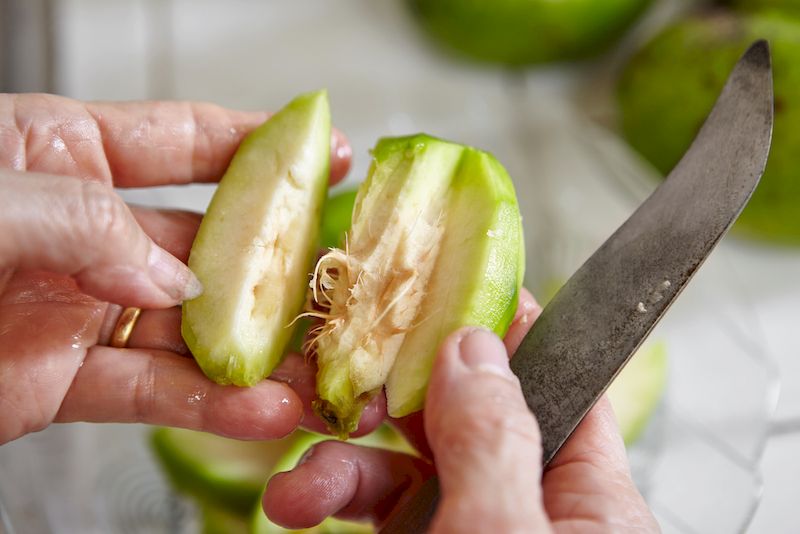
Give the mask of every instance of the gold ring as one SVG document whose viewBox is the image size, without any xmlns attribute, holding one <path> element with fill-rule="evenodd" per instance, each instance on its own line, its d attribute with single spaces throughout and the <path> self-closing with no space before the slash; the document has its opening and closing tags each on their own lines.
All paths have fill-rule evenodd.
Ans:
<svg viewBox="0 0 800 534">
<path fill-rule="evenodd" d="M 134 327 L 142 311 L 142 308 L 132 307 L 128 307 L 123 310 L 115 326 L 111 336 L 110 346 L 116 348 L 125 348 L 132 333 Z"/>
</svg>

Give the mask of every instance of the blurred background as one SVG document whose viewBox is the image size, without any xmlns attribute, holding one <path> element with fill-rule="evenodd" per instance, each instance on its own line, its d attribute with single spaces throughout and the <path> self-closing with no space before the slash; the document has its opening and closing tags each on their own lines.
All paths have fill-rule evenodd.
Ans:
<svg viewBox="0 0 800 534">
<path fill-rule="evenodd" d="M 544 301 L 657 185 L 689 145 L 738 57 L 756 37 L 771 40 L 775 67 L 776 123 L 771 162 L 752 204 L 651 337 L 665 346 L 668 364 L 664 380 L 645 430 L 629 447 L 636 478 L 666 532 L 796 532 L 800 526 L 795 510 L 800 481 L 800 343 L 795 332 L 800 313 L 800 126 L 800 97 L 800 0 L 548 0 L 226 0 L 0 0 L 0 90 L 6 92 L 44 91 L 86 100 L 191 99 L 247 110 L 276 110 L 301 92 L 327 87 L 335 125 L 347 134 L 355 151 L 351 175 L 333 193 L 355 187 L 367 175 L 370 148 L 380 136 L 425 132 L 492 151 L 514 178 L 525 223 L 528 268 L 526 284 Z M 0 532 L 194 532 L 200 528 L 196 506 L 172 492 L 152 457 L 146 427 L 72 425 L 55 427 L 0 447 Z M 214 190 L 208 185 L 121 191 L 130 202 L 203 211 Z"/>
</svg>

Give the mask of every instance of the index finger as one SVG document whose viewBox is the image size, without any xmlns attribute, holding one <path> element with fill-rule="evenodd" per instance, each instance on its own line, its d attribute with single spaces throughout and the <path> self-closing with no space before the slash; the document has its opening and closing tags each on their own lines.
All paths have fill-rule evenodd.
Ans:
<svg viewBox="0 0 800 534">
<path fill-rule="evenodd" d="M 222 176 L 239 144 L 246 135 L 270 117 L 267 112 L 246 112 L 230 110 L 212 104 L 187 102 L 134 102 L 130 103 L 87 103 L 87 110 L 96 120 L 115 187 L 143 187 L 161 185 L 214 182 Z M 331 141 L 331 184 L 341 181 L 349 168 L 352 152 L 345 136 L 334 128 Z"/>
<path fill-rule="evenodd" d="M 23 171 L 30 171 L 98 180 L 120 187 L 139 187 L 210 182 L 216 181 L 222 176 L 239 144 L 248 133 L 267 119 L 269 113 L 233 111 L 212 104 L 187 102 L 155 102 L 87 103 L 55 95 L 35 94 L 0 95 L 0 165 Z M 352 153 L 347 138 L 335 129 L 331 141 L 331 184 L 341 180 L 349 169 Z"/>
</svg>

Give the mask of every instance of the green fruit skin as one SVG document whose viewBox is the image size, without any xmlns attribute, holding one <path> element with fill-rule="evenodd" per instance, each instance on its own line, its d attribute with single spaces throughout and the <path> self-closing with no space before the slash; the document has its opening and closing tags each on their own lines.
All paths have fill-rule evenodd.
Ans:
<svg viewBox="0 0 800 534">
<path fill-rule="evenodd" d="M 241 515 L 210 505 L 201 506 L 202 524 L 201 534 L 248 534 L 250 530 L 247 515 Z"/>
<path fill-rule="evenodd" d="M 461 162 L 452 183 L 446 234 L 429 286 L 434 287 L 448 287 L 446 301 L 432 297 L 424 302 L 421 316 L 430 318 L 409 334 L 403 348 L 404 353 L 417 356 L 413 358 L 398 358 L 386 382 L 387 410 L 392 417 L 402 417 L 423 408 L 428 379 L 439 347 L 446 337 L 457 329 L 468 326 L 479 326 L 489 329 L 501 337 L 505 335 L 515 315 L 525 270 L 525 252 L 522 223 L 513 182 L 504 168 L 491 154 L 471 147 L 464 147 Z"/>
<path fill-rule="evenodd" d="M 734 0 L 730 3 L 738 9 L 754 11 L 768 8 L 772 8 L 794 14 L 800 14 L 800 0 Z"/>
<path fill-rule="evenodd" d="M 299 96 L 244 139 L 226 171 L 202 221 L 189 258 L 189 265 L 204 286 L 204 294 L 183 304 L 182 334 L 187 345 L 205 374 L 217 383 L 251 386 L 266 378 L 280 362 L 293 336 L 294 326 L 287 327 L 303 308 L 308 273 L 312 268 L 317 249 L 320 218 L 327 190 L 330 161 L 329 149 L 331 124 L 327 94 L 324 90 Z M 241 216 L 248 210 L 237 210 L 237 203 L 247 201 L 259 208 L 258 199 L 249 198 L 257 182 L 262 182 L 261 188 L 275 190 L 278 181 L 271 170 L 286 164 L 287 150 L 298 152 L 297 147 L 285 146 L 299 138 L 303 147 L 295 157 L 313 158 L 311 165 L 315 167 L 308 208 L 299 215 L 307 226 L 304 236 L 294 238 L 288 247 L 301 247 L 302 266 L 295 266 L 289 276 L 270 283 L 281 290 L 280 298 L 267 298 L 278 302 L 277 323 L 272 332 L 250 333 L 254 336 L 263 335 L 256 348 L 244 345 L 235 337 L 239 331 L 231 322 L 236 311 L 225 305 L 226 299 L 238 289 L 228 287 L 224 269 L 217 269 L 204 276 L 210 264 L 219 263 L 226 253 L 233 257 L 242 254 L 241 249 L 232 250 L 219 230 L 226 218 L 238 218 L 243 224 L 249 222 Z"/>
<path fill-rule="evenodd" d="M 665 175 L 671 171 L 688 148 L 705 120 L 738 58 L 757 39 L 766 38 L 770 41 L 774 73 L 775 115 L 772 146 L 766 170 L 753 196 L 734 227 L 736 234 L 744 237 L 791 245 L 800 245 L 800 138 L 796 133 L 800 117 L 800 21 L 773 11 L 739 14 L 720 12 L 692 16 L 665 29 L 634 56 L 623 72 L 618 87 L 618 98 L 622 130 L 629 143 Z"/>
<path fill-rule="evenodd" d="M 422 408 L 429 375 L 438 347 L 447 335 L 464 326 L 483 326 L 503 337 L 513 320 L 524 275 L 525 257 L 521 218 L 512 181 L 500 163 L 486 152 L 421 134 L 412 136 L 381 139 L 373 150 L 374 161 L 368 177 L 359 190 L 354 209 L 353 220 L 371 216 L 365 201 L 369 187 L 381 188 L 385 179 L 397 179 L 415 158 L 424 157 L 425 152 L 442 146 L 451 151 L 460 149 L 460 159 L 449 187 L 444 238 L 428 287 L 447 287 L 447 301 L 428 296 L 417 315 L 428 318 L 408 334 L 385 384 L 390 416 L 399 418 Z M 321 359 L 317 382 L 320 399 L 314 407 L 342 439 L 356 428 L 361 412 L 370 395 L 354 396 L 347 364 L 334 359 L 331 364 Z"/>
<path fill-rule="evenodd" d="M 320 235 L 320 245 L 325 248 L 343 247 L 345 236 L 351 225 L 352 214 L 357 194 L 357 190 L 341 191 L 330 196 L 326 202 L 323 211 Z"/>
<path fill-rule="evenodd" d="M 188 430 L 167 428 L 156 428 L 151 435 L 151 446 L 155 456 L 173 486 L 179 491 L 193 497 L 203 504 L 233 514 L 248 514 L 261 493 L 264 482 L 271 472 L 273 463 L 289 448 L 288 441 L 256 442 L 244 442 Z M 238 464 L 234 469 L 227 466 L 232 463 Z M 257 459 L 248 463 L 249 458 Z"/>
<path fill-rule="evenodd" d="M 581 59 L 591 57 L 603 51 L 613 44 L 650 4 L 650 0 L 408 0 L 411 9 L 425 30 L 438 42 L 453 51 L 475 60 L 492 63 L 517 66 L 548 62 Z"/>
</svg>

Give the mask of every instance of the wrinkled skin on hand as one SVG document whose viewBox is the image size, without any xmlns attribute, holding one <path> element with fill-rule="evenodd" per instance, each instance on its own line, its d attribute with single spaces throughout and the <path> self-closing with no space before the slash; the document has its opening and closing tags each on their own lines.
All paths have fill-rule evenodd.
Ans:
<svg viewBox="0 0 800 534">
<path fill-rule="evenodd" d="M 631 479 L 625 449 L 609 402 L 604 398 L 593 408 L 544 472 L 541 467 L 541 441 L 538 426 L 523 399 L 518 380 L 511 373 L 507 362 L 541 311 L 529 293 L 522 291 L 517 315 L 503 343 L 491 333 L 478 329 L 463 329 L 450 336 L 441 347 L 432 373 L 424 411 L 393 422 L 416 447 L 421 457 L 330 441 L 314 446 L 294 470 L 276 475 L 269 483 L 263 501 L 265 512 L 274 521 L 288 528 L 307 528 L 332 515 L 345 519 L 368 520 L 380 528 L 417 490 L 434 472 L 439 477 L 442 497 L 430 530 L 432 534 L 475 532 L 531 533 L 587 533 L 660 532 L 658 525 Z"/>
<path fill-rule="evenodd" d="M 85 103 L 49 95 L 0 95 L 0 444 L 56 422 L 83 421 L 145 422 L 204 430 L 242 439 L 271 439 L 291 433 L 303 417 L 304 399 L 287 382 L 303 383 L 310 371 L 290 358 L 289 370 L 282 370 L 282 381 L 267 380 L 252 388 L 223 387 L 212 383 L 200 372 L 180 337 L 180 302 L 201 289 L 184 264 L 200 220 L 199 214 L 126 206 L 112 188 L 138 187 L 211 182 L 220 178 L 243 136 L 267 118 L 266 114 L 237 112 L 202 103 Z M 123 305 L 145 307 L 125 350 L 106 347 Z M 331 182 L 341 179 L 349 167 L 350 149 L 342 134 L 336 133 L 332 140 Z M 383 417 L 377 404 L 364 421 L 365 432 Z"/>
</svg>

